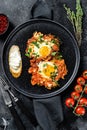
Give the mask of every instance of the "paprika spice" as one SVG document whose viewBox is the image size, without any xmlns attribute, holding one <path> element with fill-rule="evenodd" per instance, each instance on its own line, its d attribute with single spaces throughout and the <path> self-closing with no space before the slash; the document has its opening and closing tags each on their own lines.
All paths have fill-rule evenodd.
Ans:
<svg viewBox="0 0 87 130">
<path fill-rule="evenodd" d="M 7 16 L 3 14 L 0 14 L 0 35 L 4 34 L 7 30 L 8 28 L 8 24 L 9 24 Z"/>
</svg>

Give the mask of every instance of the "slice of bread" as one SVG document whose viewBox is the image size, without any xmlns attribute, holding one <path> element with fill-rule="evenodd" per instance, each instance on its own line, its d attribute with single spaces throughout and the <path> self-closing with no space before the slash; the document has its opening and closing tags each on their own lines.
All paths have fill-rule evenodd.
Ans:
<svg viewBox="0 0 87 130">
<path fill-rule="evenodd" d="M 9 68 L 11 73 L 14 78 L 18 78 L 21 74 L 22 70 L 22 60 L 20 50 L 18 46 L 16 45 L 12 45 L 9 51 L 9 55 L 8 59 L 9 63 Z"/>
</svg>

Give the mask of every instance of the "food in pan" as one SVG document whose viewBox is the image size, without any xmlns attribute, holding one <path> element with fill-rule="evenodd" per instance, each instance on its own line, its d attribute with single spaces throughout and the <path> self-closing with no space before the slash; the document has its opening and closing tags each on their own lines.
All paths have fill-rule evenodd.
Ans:
<svg viewBox="0 0 87 130">
<path fill-rule="evenodd" d="M 32 85 L 36 85 L 36 84 L 40 86 L 43 86 L 48 89 L 51 90 L 51 89 L 56 87 L 59 86 L 58 82 L 60 79 L 64 79 L 65 75 L 67 75 L 68 70 L 67 69 L 65 62 L 61 54 L 60 53 L 60 42 L 59 42 L 60 40 L 54 36 L 55 35 L 49 34 L 45 35 L 40 32 L 35 32 L 31 38 L 27 40 L 26 56 L 28 56 L 30 61 L 30 66 L 28 70 L 28 73 L 32 75 L 31 79 L 31 83 Z M 35 42 L 34 44 L 32 43 Z"/>
<path fill-rule="evenodd" d="M 16 45 L 12 45 L 9 52 L 9 59 L 8 57 L 9 63 L 9 68 L 11 73 L 14 78 L 18 78 L 21 74 L 22 70 L 22 60 L 20 50 L 18 46 Z"/>
</svg>

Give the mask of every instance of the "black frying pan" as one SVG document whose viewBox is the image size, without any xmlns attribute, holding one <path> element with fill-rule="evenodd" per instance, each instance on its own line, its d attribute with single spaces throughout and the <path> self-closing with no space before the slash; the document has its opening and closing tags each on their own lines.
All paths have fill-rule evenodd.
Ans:
<svg viewBox="0 0 87 130">
<path fill-rule="evenodd" d="M 64 27 L 60 24 L 52 21 L 50 20 L 43 19 L 37 20 L 39 19 L 33 19 L 35 20 L 31 20 L 21 25 L 14 29 L 10 35 L 8 37 L 4 45 L 2 55 L 2 62 L 4 73 L 7 79 L 16 90 L 27 96 L 34 98 L 45 98 L 54 96 L 61 93 L 62 92 L 69 86 L 74 79 L 78 71 L 80 60 L 80 56 L 79 51 L 76 40 L 74 38 L 70 32 Z M 64 59 L 65 59 L 66 64 L 68 69 L 68 73 L 64 80 L 61 80 L 59 81 L 60 87 L 54 88 L 56 89 L 48 90 L 43 87 L 33 86 L 31 85 L 30 80 L 31 76 L 29 75 L 27 71 L 29 67 L 29 63 L 28 59 L 25 55 L 26 43 L 28 39 L 28 38 L 32 37 L 33 32 L 36 32 L 34 31 L 39 31 L 45 34 L 49 34 L 50 33 L 60 38 L 62 43 L 60 48 Z M 9 50 L 12 45 L 14 45 L 14 44 L 18 45 L 21 51 L 22 58 L 23 62 L 23 68 L 21 76 L 17 79 L 13 78 L 9 70 L 8 59 Z"/>
</svg>

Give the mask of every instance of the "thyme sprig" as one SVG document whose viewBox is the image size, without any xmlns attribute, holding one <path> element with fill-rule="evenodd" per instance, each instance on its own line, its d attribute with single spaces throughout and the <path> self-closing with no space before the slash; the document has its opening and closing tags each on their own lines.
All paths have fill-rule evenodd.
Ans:
<svg viewBox="0 0 87 130">
<path fill-rule="evenodd" d="M 75 34 L 76 38 L 78 42 L 78 45 L 81 46 L 82 34 L 82 22 L 83 14 L 83 10 L 81 6 L 80 0 L 76 0 L 76 12 L 73 11 L 64 4 L 64 7 L 67 13 L 67 17 L 70 21 L 72 23 Z"/>
</svg>

